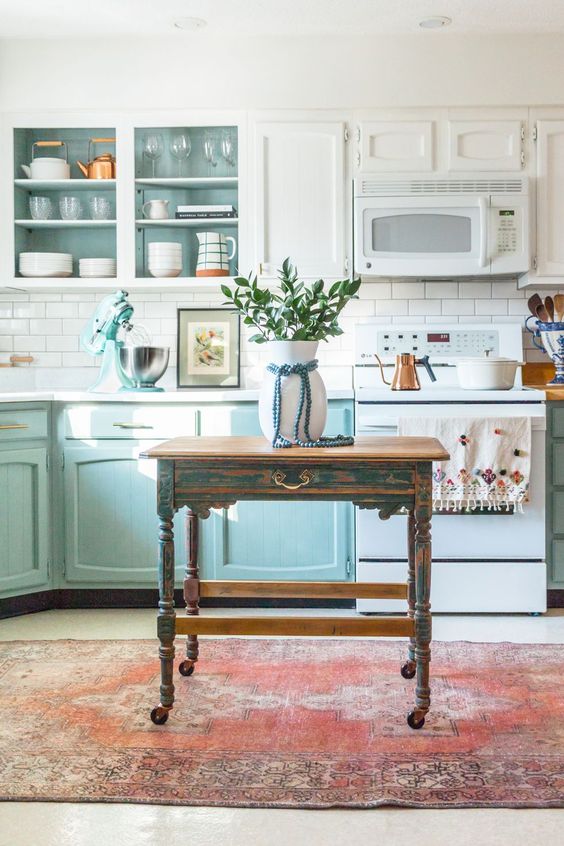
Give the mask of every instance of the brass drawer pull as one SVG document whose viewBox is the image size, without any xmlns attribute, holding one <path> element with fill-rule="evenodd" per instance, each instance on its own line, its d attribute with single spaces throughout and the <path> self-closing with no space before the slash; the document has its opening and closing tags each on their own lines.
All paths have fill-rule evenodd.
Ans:
<svg viewBox="0 0 564 846">
<path fill-rule="evenodd" d="M 151 429 L 155 428 L 151 425 L 143 424 L 140 423 L 114 422 L 112 426 L 123 429 Z"/>
<path fill-rule="evenodd" d="M 28 429 L 30 425 L 21 423 L 16 423 L 14 424 L 0 424 L 0 430 L 11 430 Z"/>
<path fill-rule="evenodd" d="M 298 477 L 301 481 L 295 485 L 287 484 L 283 481 L 286 479 L 286 474 L 280 470 L 275 470 L 272 475 L 272 481 L 277 485 L 289 490 L 296 490 L 304 486 L 307 486 L 314 478 L 314 473 L 306 468 Z"/>
</svg>

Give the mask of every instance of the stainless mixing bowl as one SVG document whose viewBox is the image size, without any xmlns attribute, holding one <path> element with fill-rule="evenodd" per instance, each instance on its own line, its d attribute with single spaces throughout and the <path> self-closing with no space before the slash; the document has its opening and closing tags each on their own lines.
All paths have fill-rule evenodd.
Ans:
<svg viewBox="0 0 564 846">
<path fill-rule="evenodd" d="M 169 347 L 139 346 L 121 347 L 119 351 L 121 365 L 126 375 L 133 381 L 135 388 L 154 389 L 154 385 L 163 375 L 168 365 L 170 352 Z"/>
</svg>

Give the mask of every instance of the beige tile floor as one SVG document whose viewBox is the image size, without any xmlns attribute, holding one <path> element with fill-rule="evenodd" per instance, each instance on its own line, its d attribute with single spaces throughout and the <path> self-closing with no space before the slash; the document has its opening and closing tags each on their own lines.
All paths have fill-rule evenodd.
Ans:
<svg viewBox="0 0 564 846">
<path fill-rule="evenodd" d="M 360 842 L 390 844 L 394 846 L 519 846 L 530 843 L 555 845 L 563 842 L 564 811 L 560 810 L 531 810 L 485 809 L 449 811 L 398 809 L 308 811 L 196 808 L 180 808 L 160 806 L 54 803 L 1 803 L 0 808 L 0 846 L 153 846 L 217 846 L 288 846 L 341 846 Z M 133 638 L 153 637 L 155 630 L 155 613 L 149 610 L 87 611 L 53 611 L 0 621 L 0 640 L 50 638 Z M 564 612 L 553 611 L 543 617 L 482 615 L 470 616 L 442 615 L 434 619 L 434 639 L 453 640 L 564 643 Z"/>
</svg>

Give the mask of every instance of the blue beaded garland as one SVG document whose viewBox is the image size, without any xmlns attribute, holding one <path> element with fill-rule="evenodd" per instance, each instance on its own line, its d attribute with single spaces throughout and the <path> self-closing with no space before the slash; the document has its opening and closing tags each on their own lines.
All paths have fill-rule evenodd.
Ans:
<svg viewBox="0 0 564 846">
<path fill-rule="evenodd" d="M 319 362 L 315 359 L 305 363 L 277 365 L 273 363 L 268 364 L 266 369 L 275 376 L 273 404 L 273 413 L 274 435 L 272 443 L 273 448 L 291 448 L 294 444 L 280 433 L 281 405 L 281 386 L 282 378 L 296 373 L 300 378 L 300 394 L 294 424 L 293 432 L 296 445 L 303 447 L 336 447 L 354 444 L 354 437 L 339 435 L 332 438 L 322 437 L 317 440 L 312 440 L 310 435 L 309 428 L 311 412 L 311 388 L 309 374 L 317 368 Z M 305 410 L 304 431 L 306 440 L 300 440 L 299 435 L 299 427 L 305 403 Z"/>
</svg>

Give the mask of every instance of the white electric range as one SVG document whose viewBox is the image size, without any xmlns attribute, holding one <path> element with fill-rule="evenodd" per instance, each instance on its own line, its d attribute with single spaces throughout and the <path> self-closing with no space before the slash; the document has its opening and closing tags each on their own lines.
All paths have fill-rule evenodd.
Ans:
<svg viewBox="0 0 564 846">
<path fill-rule="evenodd" d="M 431 601 L 434 612 L 542 612 L 546 610 L 545 514 L 545 451 L 546 409 L 544 392 L 523 387 L 519 367 L 514 389 L 506 391 L 470 391 L 459 388 L 455 363 L 459 357 L 480 355 L 492 349 L 492 356 L 501 356 L 523 361 L 522 328 L 517 324 L 386 325 L 368 322 L 357 325 L 355 335 L 355 422 L 357 434 L 380 436 L 397 434 L 399 419 L 411 417 L 495 417 L 530 416 L 532 429 L 530 498 L 522 513 L 500 513 L 434 514 L 432 524 L 433 564 Z M 407 563 L 406 552 L 407 516 L 397 515 L 383 522 L 374 511 L 356 509 L 356 579 L 365 582 L 395 582 L 405 580 Z M 396 354 L 411 351 L 418 357 L 428 355 L 437 379 L 433 384 L 422 366 L 417 369 L 422 387 L 420 391 L 393 391 L 383 383 L 375 352 L 385 364 L 386 378 L 390 381 Z M 396 612 L 406 608 L 403 600 L 357 600 L 359 612 Z"/>
</svg>

